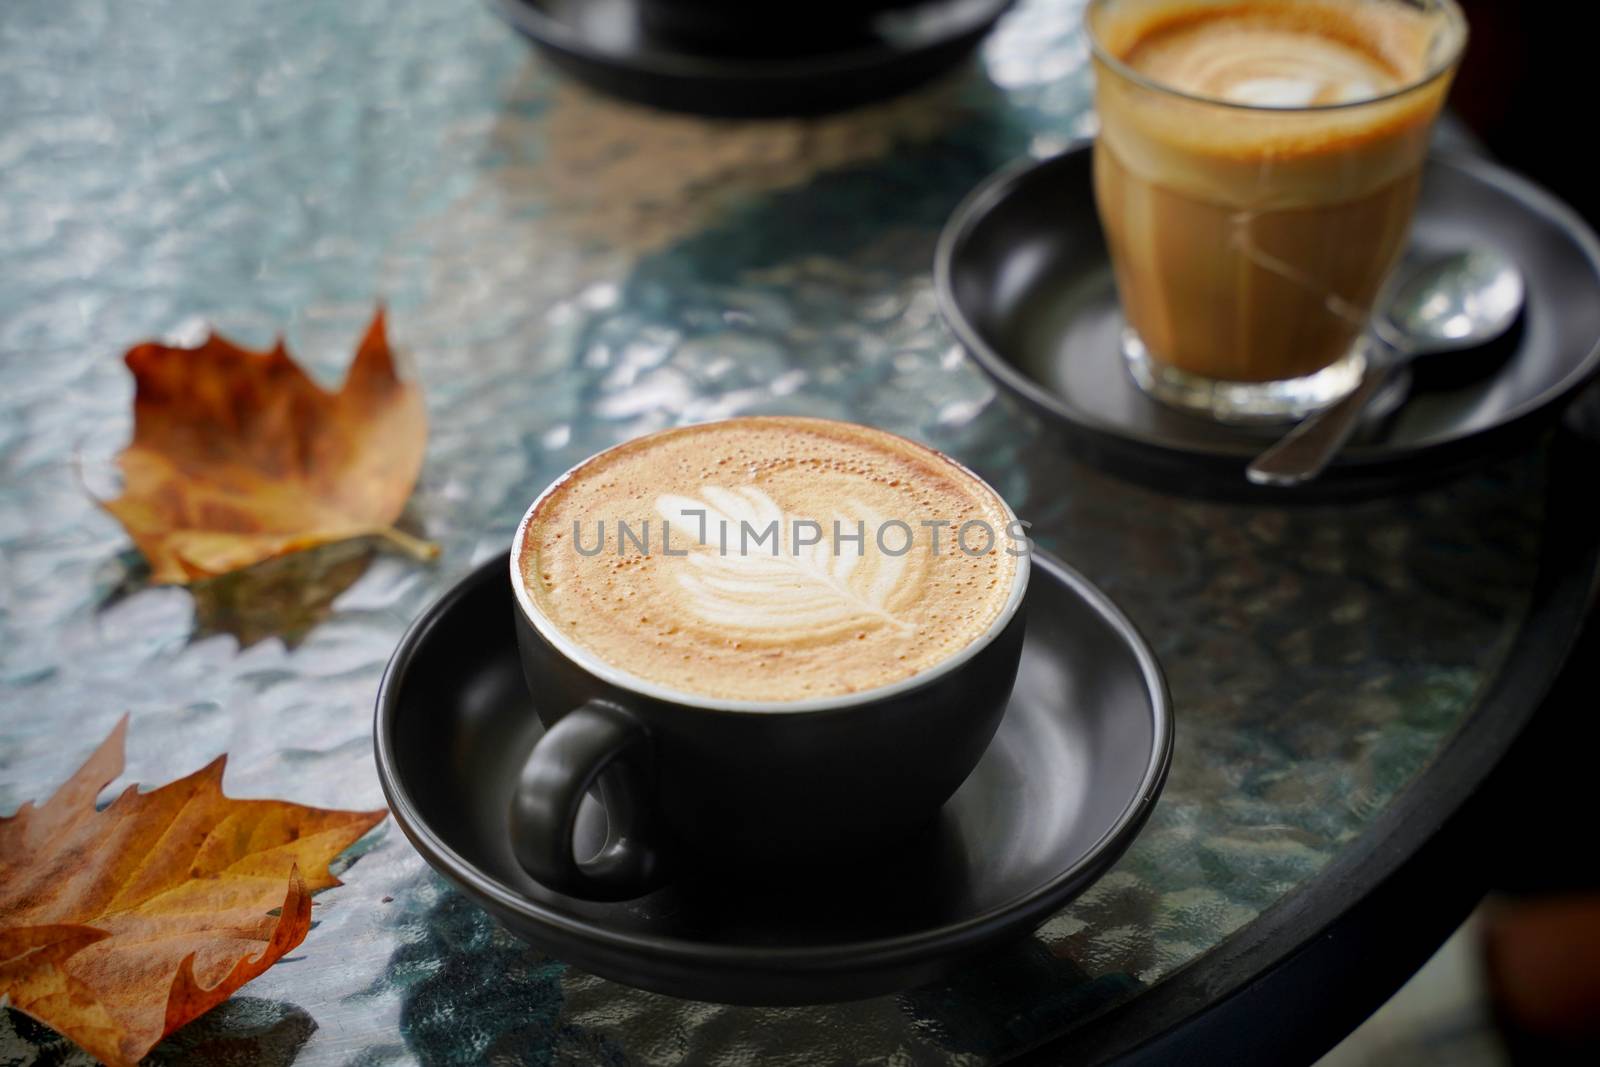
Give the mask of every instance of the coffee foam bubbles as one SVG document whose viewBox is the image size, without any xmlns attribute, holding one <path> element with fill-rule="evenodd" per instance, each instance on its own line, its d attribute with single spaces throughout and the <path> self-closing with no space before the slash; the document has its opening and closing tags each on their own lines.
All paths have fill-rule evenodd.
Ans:
<svg viewBox="0 0 1600 1067">
<path fill-rule="evenodd" d="M 595 458 L 547 494 L 528 521 L 520 563 L 525 584 L 540 613 L 569 639 L 626 673 L 698 697 L 793 702 L 887 685 L 935 666 L 985 633 L 1009 602 L 1021 544 L 1008 539 L 1009 512 L 986 486 L 937 453 L 899 438 L 863 427 L 812 419 L 758 418 L 707 424 L 643 438 Z M 957 528 L 974 521 L 967 547 L 989 550 L 970 557 L 952 544 Z M 943 522 L 937 553 L 924 520 Z"/>
<path fill-rule="evenodd" d="M 1129 0 L 1099 10 L 1091 25 L 1101 50 L 1141 77 L 1174 93 L 1143 86 L 1101 63 L 1096 84 L 1104 144 L 1125 164 L 1151 181 L 1219 203 L 1271 211 L 1359 197 L 1399 179 L 1412 168 L 1450 78 L 1430 77 L 1458 47 L 1464 32 L 1459 23 L 1389 0 L 1242 0 L 1238 3 L 1199 3 L 1194 0 Z"/>
</svg>

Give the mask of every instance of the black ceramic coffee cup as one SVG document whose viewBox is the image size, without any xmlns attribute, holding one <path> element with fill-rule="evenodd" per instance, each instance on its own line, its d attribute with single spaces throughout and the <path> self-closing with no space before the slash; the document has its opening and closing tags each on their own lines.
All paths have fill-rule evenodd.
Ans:
<svg viewBox="0 0 1600 1067">
<path fill-rule="evenodd" d="M 1024 636 L 1023 603 L 1030 569 L 1027 554 L 1018 554 L 1009 598 L 992 624 L 976 639 L 926 670 L 893 683 L 839 696 L 793 701 L 732 700 L 676 691 L 621 670 L 570 639 L 545 617 L 526 587 L 521 564 L 525 534 L 550 491 L 583 468 L 581 463 L 535 500 L 519 525 L 510 554 L 521 662 L 539 716 L 547 728 L 528 756 L 511 809 L 512 846 L 520 863 L 540 883 L 569 895 L 596 900 L 627 899 L 662 884 L 669 866 L 696 865 L 746 875 L 902 843 L 926 825 L 973 770 L 994 736 L 1013 688 Z M 591 790 L 599 790 L 609 826 L 606 845 L 597 856 L 581 860 L 573 850 L 579 805 Z"/>
</svg>

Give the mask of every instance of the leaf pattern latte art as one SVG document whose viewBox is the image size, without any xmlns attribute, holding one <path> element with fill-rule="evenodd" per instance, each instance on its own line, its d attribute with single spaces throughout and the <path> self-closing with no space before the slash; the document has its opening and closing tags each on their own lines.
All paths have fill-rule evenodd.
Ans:
<svg viewBox="0 0 1600 1067">
<path fill-rule="evenodd" d="M 884 521 L 874 510 L 852 501 L 848 506 L 851 514 L 837 514 L 827 521 L 786 514 L 769 495 L 752 485 L 730 489 L 708 485 L 701 490 L 702 499 L 671 494 L 658 497 L 655 507 L 673 531 L 675 550 L 687 547 L 690 553 L 676 577 L 686 595 L 682 604 L 705 622 L 756 636 L 777 639 L 825 635 L 849 627 L 884 625 L 907 631 L 914 625 L 896 616 L 889 606 L 909 571 L 910 552 L 896 556 L 876 549 L 875 534 Z M 820 541 L 795 547 L 796 523 L 820 526 Z M 864 542 L 842 541 L 835 552 L 834 522 L 850 536 L 864 527 Z M 776 523 L 776 554 L 772 537 L 758 541 Z"/>
</svg>

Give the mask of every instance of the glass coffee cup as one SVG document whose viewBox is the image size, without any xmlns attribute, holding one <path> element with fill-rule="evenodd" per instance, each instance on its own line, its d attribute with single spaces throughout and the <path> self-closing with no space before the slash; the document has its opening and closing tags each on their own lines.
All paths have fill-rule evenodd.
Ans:
<svg viewBox="0 0 1600 1067">
<path fill-rule="evenodd" d="M 1366 329 L 1376 301 L 1405 246 L 1430 135 L 1467 37 L 1465 22 L 1453 0 L 1091 0 L 1086 19 L 1093 50 L 1100 130 L 1093 153 L 1096 197 L 1127 322 L 1121 354 L 1141 389 L 1169 405 L 1229 422 L 1293 420 L 1335 403 L 1358 385 L 1365 368 Z"/>
</svg>

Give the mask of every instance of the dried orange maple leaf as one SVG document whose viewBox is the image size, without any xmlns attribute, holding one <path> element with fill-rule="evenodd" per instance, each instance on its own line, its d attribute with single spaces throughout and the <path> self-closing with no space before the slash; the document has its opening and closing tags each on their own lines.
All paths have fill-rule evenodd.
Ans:
<svg viewBox="0 0 1600 1067">
<path fill-rule="evenodd" d="M 197 349 L 180 349 L 147 342 L 128 351 L 125 360 L 136 381 L 133 440 L 117 458 L 124 480 L 123 494 L 103 505 L 121 522 L 151 566 L 155 583 L 182 583 L 230 572 L 271 558 L 330 542 L 379 535 L 420 557 L 435 555 L 437 548 L 393 528 L 420 472 L 427 432 L 424 406 L 418 387 L 398 379 L 379 310 L 362 340 L 342 388 L 334 394 L 322 389 L 292 360 L 281 340 L 270 352 L 248 351 L 214 334 Z"/>
<path fill-rule="evenodd" d="M 303 940 L 310 926 L 310 891 L 340 884 L 328 870 L 328 863 L 387 813 L 322 810 L 281 801 L 228 799 L 220 789 L 225 757 L 184 778 L 144 794 L 132 785 L 104 810 L 95 811 L 95 797 L 122 771 L 126 716 L 88 760 L 42 807 L 27 803 L 13 816 L 0 819 L 0 999 L 57 1030 L 109 1065 L 133 1064 L 166 1035 L 221 1002 Z"/>
</svg>

